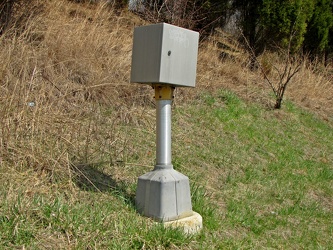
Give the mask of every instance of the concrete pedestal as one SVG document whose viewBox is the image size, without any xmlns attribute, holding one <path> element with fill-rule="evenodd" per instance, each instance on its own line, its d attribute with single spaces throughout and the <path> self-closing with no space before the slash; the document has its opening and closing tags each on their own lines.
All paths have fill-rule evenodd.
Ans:
<svg viewBox="0 0 333 250">
<path fill-rule="evenodd" d="M 188 177 L 178 172 L 172 168 L 168 169 L 156 169 L 143 175 L 138 178 L 138 185 L 136 193 L 136 206 L 139 212 L 144 215 L 163 222 L 175 220 L 191 216 L 193 215 L 191 200 L 189 181 Z"/>
</svg>

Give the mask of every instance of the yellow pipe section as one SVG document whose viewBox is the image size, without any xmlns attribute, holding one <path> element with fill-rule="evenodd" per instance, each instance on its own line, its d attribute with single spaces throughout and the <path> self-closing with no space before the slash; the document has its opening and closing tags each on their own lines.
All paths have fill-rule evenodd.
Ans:
<svg viewBox="0 0 333 250">
<path fill-rule="evenodd" d="M 155 90 L 155 99 L 158 100 L 172 100 L 174 98 L 173 94 L 175 87 L 168 85 L 164 85 L 157 84 L 153 85 L 153 87 Z"/>
</svg>

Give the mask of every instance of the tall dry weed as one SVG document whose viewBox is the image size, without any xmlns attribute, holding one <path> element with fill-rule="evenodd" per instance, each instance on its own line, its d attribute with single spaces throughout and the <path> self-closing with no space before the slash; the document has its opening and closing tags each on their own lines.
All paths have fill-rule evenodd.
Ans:
<svg viewBox="0 0 333 250">
<path fill-rule="evenodd" d="M 333 121 L 333 76 L 332 65 L 323 66 L 323 64 L 308 60 L 304 60 L 301 71 L 299 73 L 295 78 L 293 82 L 290 86 L 289 92 L 286 94 L 289 98 L 297 103 L 301 106 L 306 108 L 311 111 L 316 113 L 326 120 Z"/>
<path fill-rule="evenodd" d="M 20 31 L 15 27 L 0 37 L 0 61 L 0 86 L 1 90 L 0 101 L 1 128 L 0 145 L 1 152 L 0 164 L 18 170 L 31 170 L 41 173 L 46 173 L 50 181 L 69 177 L 70 173 L 68 169 L 77 163 L 105 160 L 107 158 L 110 164 L 123 159 L 126 137 L 118 125 L 137 121 L 136 117 L 140 110 L 132 111 L 133 103 L 144 105 L 149 98 L 144 87 L 134 87 L 129 84 L 129 75 L 133 28 L 137 19 L 131 20 L 128 14 L 114 14 L 112 8 L 104 4 L 79 4 L 66 1 L 48 1 L 39 6 L 44 9 L 27 20 Z"/>
</svg>

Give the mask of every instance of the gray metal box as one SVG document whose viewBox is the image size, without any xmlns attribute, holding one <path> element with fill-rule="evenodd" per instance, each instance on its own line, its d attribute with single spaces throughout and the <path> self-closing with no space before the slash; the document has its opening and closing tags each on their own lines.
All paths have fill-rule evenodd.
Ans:
<svg viewBox="0 0 333 250">
<path fill-rule="evenodd" d="M 199 33 L 197 32 L 164 23 L 138 27 L 134 29 L 131 72 L 131 82 L 144 83 L 154 83 L 169 84 L 174 86 L 195 87 L 198 47 Z"/>
</svg>

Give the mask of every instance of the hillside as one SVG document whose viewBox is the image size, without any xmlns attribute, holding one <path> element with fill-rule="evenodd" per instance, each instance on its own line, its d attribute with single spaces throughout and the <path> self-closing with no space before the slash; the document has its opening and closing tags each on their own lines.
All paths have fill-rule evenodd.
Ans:
<svg viewBox="0 0 333 250">
<path fill-rule="evenodd" d="M 200 42 L 196 88 L 177 88 L 173 108 L 173 166 L 191 179 L 193 208 L 203 216 L 205 229 L 201 234 L 189 237 L 176 230 L 168 230 L 137 214 L 133 203 L 137 177 L 150 170 L 154 164 L 155 136 L 155 109 L 152 89 L 148 86 L 129 83 L 133 28 L 148 23 L 131 12 L 116 10 L 108 4 L 90 4 L 64 0 L 34 1 L 29 14 L 17 12 L 21 18 L 15 29 L 10 29 L 0 37 L 0 161 L 0 243 L 2 249 L 187 249 L 272 248 L 328 248 L 332 245 L 333 145 L 333 98 L 332 67 L 304 60 L 300 71 L 291 81 L 281 110 L 273 110 L 274 97 L 260 72 L 248 70 L 248 56 L 242 52 L 222 60 L 220 43 L 227 43 L 219 32 Z M 281 65 L 276 55 L 267 53 L 260 58 L 272 71 Z"/>
</svg>

